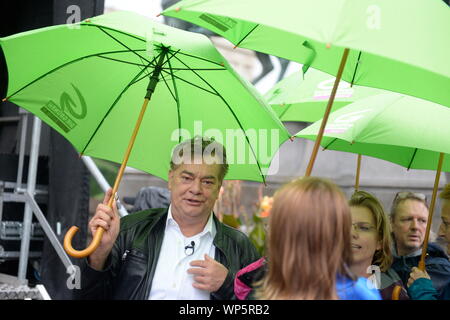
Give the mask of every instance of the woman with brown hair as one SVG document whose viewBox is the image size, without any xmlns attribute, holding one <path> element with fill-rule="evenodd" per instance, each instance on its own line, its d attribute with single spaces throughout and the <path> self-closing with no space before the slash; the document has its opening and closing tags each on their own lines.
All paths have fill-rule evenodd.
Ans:
<svg viewBox="0 0 450 320">
<path fill-rule="evenodd" d="M 376 299 L 380 299 L 379 293 L 366 287 L 366 279 L 355 280 L 347 266 L 351 264 L 352 255 L 351 242 L 351 220 L 350 211 L 345 197 L 341 190 L 332 182 L 324 179 L 312 177 L 306 177 L 289 183 L 276 192 L 269 220 L 267 271 L 256 293 L 256 297 L 263 299 Z"/>
<path fill-rule="evenodd" d="M 391 300 L 393 291 L 396 286 L 401 286 L 400 297 L 401 300 L 408 299 L 408 295 L 398 275 L 391 267 L 393 260 L 391 249 L 391 230 L 389 221 L 380 202 L 372 195 L 364 191 L 356 191 L 352 196 L 349 202 L 352 219 L 352 243 L 353 261 L 349 268 L 355 275 L 366 278 L 371 277 L 373 281 L 373 285 L 380 290 L 381 295 L 384 300 Z M 376 272 L 373 276 L 371 272 Z"/>
</svg>

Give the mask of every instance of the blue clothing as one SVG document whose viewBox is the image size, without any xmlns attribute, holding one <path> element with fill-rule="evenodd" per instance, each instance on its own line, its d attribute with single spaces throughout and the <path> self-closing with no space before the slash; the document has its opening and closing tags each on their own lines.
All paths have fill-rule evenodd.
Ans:
<svg viewBox="0 0 450 320">
<path fill-rule="evenodd" d="M 437 290 L 433 287 L 432 280 L 424 278 L 420 278 L 415 280 L 412 284 L 408 289 L 409 294 L 412 299 L 417 300 L 450 300 L 450 283 L 442 290 L 442 294 L 439 294 Z"/>
<path fill-rule="evenodd" d="M 368 279 L 361 277 L 354 281 L 350 279 L 339 276 L 338 277 L 336 284 L 337 293 L 340 300 L 382 300 L 379 291 L 376 289 L 370 289 L 367 284 Z"/>
</svg>

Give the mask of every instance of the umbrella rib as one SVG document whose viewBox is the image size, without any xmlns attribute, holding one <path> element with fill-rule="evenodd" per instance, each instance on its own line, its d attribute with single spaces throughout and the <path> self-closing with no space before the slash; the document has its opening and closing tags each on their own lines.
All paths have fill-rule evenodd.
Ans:
<svg viewBox="0 0 450 320">
<path fill-rule="evenodd" d="M 83 23 L 80 25 L 88 27 L 94 27 L 106 29 L 125 35 L 140 41 L 145 42 L 146 42 L 146 40 L 136 36 L 132 34 L 127 33 L 120 30 L 109 27 L 108 26 L 98 25 L 94 23 L 90 22 L 91 23 Z"/>
<path fill-rule="evenodd" d="M 117 51 L 103 52 L 80 57 L 78 58 L 60 65 L 49 71 L 38 77 L 21 88 L 17 90 L 6 98 L 7 100 L 29 86 L 43 78 L 48 75 L 66 66 L 81 60 L 93 57 L 96 57 L 104 54 L 121 53 L 128 52 L 128 50 L 121 50 Z M 139 49 L 139 51 L 145 51 L 145 49 Z"/>
<path fill-rule="evenodd" d="M 169 75 L 182 81 L 187 83 L 191 85 L 207 92 L 214 95 L 218 95 L 214 92 L 210 91 L 209 90 L 199 86 L 176 75 L 165 70 L 162 70 L 162 72 L 164 72 Z"/>
<path fill-rule="evenodd" d="M 281 119 L 284 115 L 290 108 L 292 105 L 293 104 L 289 104 L 289 106 L 285 108 L 285 109 L 279 117 L 280 119 L 281 121 Z"/>
<path fill-rule="evenodd" d="M 135 63 L 123 60 L 117 59 L 112 58 L 103 56 L 97 56 L 100 58 L 106 59 L 114 61 L 123 63 L 128 64 L 135 65 L 137 66 L 146 68 L 146 65 L 142 64 Z"/>
<path fill-rule="evenodd" d="M 358 58 L 353 74 L 351 82 L 351 88 L 353 85 L 354 81 L 357 70 L 359 65 L 360 59 L 362 52 L 363 51 L 360 51 L 358 57 Z"/>
<path fill-rule="evenodd" d="M 202 71 L 222 71 L 226 69 L 224 69 L 206 68 L 194 68 L 190 69 L 186 68 L 162 68 L 164 71 L 164 69 L 177 70 L 187 71 L 191 70 Z"/>
<path fill-rule="evenodd" d="M 249 31 L 235 46 L 237 47 L 252 33 L 259 25 L 258 23 L 256 26 L 252 28 L 253 29 Z"/>
<path fill-rule="evenodd" d="M 150 76 L 150 73 L 146 73 L 146 75 L 139 79 L 133 82 L 132 85 L 142 80 L 142 79 L 146 79 L 145 78 Z M 179 50 L 178 51 L 173 53 L 172 56 L 167 59 L 162 65 L 166 64 Z M 164 81 L 164 77 L 162 75 L 162 77 Z M 155 60 L 156 59 L 152 60 L 155 61 Z M 161 70 L 163 70 L 162 68 Z"/>
<path fill-rule="evenodd" d="M 326 147 L 325 146 L 323 150 L 328 149 L 329 146 L 337 140 L 337 138 L 334 138 Z"/>
<path fill-rule="evenodd" d="M 180 108 L 180 104 L 178 92 L 172 67 L 170 61 L 168 61 L 169 66 L 170 68 L 170 72 L 172 76 L 171 78 L 172 80 L 175 93 L 176 97 L 175 102 L 176 100 L 177 107 L 178 125 L 179 143 L 181 143 L 181 136 L 180 131 L 182 126 L 181 121 Z M 175 56 L 175 55 L 176 54 L 172 55 Z"/>
<path fill-rule="evenodd" d="M 124 92 L 132 85 L 134 80 L 140 76 L 146 69 L 145 67 L 144 69 L 140 70 L 128 84 L 124 88 L 117 97 L 104 116 L 93 133 L 84 147 L 81 153 L 83 155 L 85 151 L 98 131 L 100 127 L 104 121 L 110 113 L 113 108 L 117 103 L 120 99 Z M 154 59 L 154 60 L 158 58 L 160 54 Z M 147 67 L 147 69 L 150 65 L 150 62 Z"/>
<path fill-rule="evenodd" d="M 165 78 L 166 77 L 159 77 L 162 78 L 164 82 L 170 93 L 175 101 L 177 101 L 177 99 L 175 95 L 174 95 L 167 82 Z"/>
<path fill-rule="evenodd" d="M 416 154 L 418 150 L 418 148 L 415 148 L 415 149 L 409 164 L 407 168 L 407 170 L 410 170 L 412 164 L 415 158 Z"/>
<path fill-rule="evenodd" d="M 241 123 L 229 104 L 228 103 L 221 94 L 202 77 L 194 70 L 190 69 L 190 67 L 185 63 L 177 57 L 175 55 L 175 59 L 176 59 L 181 63 L 188 68 L 198 77 L 210 87 L 215 93 L 225 104 L 226 105 L 238 124 L 244 134 L 251 151 L 255 159 L 262 178 L 263 179 L 263 183 L 266 184 L 264 175 L 262 174 L 262 170 L 258 159 L 249 140 L 248 136 L 243 127 Z"/>
<path fill-rule="evenodd" d="M 178 53 L 178 54 L 194 58 L 200 60 L 212 63 L 213 64 L 220 66 L 224 68 L 224 70 L 226 69 L 222 64 L 208 59 L 196 56 L 181 52 Z"/>
<path fill-rule="evenodd" d="M 99 29 L 115 41 L 121 45 L 126 48 L 131 52 L 136 55 L 150 64 L 150 60 L 149 62 L 145 57 L 143 57 L 130 48 L 122 42 L 104 30 L 104 28 L 100 26 L 97 26 L 98 28 Z M 117 30 L 111 29 L 115 31 Z"/>
</svg>

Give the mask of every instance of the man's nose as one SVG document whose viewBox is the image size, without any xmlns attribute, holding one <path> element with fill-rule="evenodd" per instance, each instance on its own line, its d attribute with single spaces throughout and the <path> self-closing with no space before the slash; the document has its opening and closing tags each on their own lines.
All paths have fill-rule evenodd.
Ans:
<svg viewBox="0 0 450 320">
<path fill-rule="evenodd" d="M 415 219 L 414 218 L 411 222 L 410 228 L 414 230 L 417 230 L 418 228 L 418 221 Z"/>
<path fill-rule="evenodd" d="M 195 178 L 192 184 L 191 183 L 190 192 L 192 192 L 193 194 L 197 194 L 201 193 L 201 181 L 196 179 Z"/>
</svg>

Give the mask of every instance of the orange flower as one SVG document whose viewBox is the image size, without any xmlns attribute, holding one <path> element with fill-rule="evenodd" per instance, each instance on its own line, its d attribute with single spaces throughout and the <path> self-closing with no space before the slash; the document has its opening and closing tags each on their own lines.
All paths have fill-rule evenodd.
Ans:
<svg viewBox="0 0 450 320">
<path fill-rule="evenodd" d="M 265 196 L 264 196 L 260 204 L 260 209 L 261 211 L 259 215 L 261 218 L 265 218 L 269 216 L 272 208 L 273 202 L 273 197 Z"/>
</svg>

